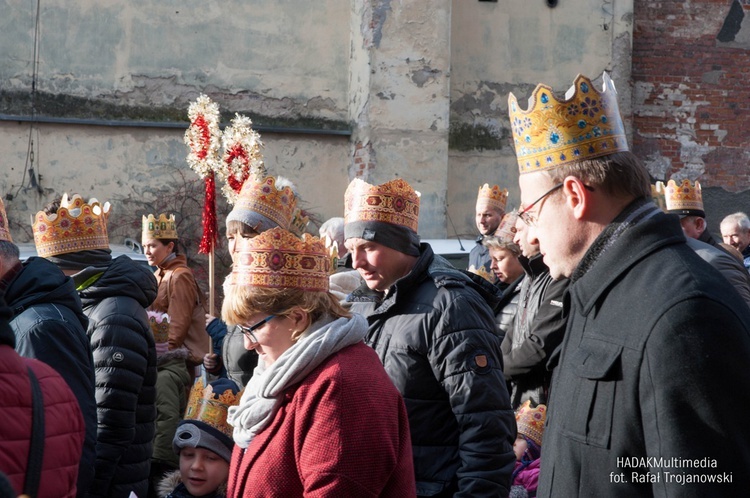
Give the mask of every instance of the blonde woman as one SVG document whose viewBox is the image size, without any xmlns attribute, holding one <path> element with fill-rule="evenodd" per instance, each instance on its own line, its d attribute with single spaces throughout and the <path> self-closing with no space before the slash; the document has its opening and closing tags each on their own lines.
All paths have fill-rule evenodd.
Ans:
<svg viewBox="0 0 750 498">
<path fill-rule="evenodd" d="M 368 327 L 364 317 L 349 314 L 328 290 L 332 259 L 322 241 L 306 234 L 302 240 L 286 230 L 275 228 L 243 242 L 232 272 L 225 283 L 225 298 L 221 315 L 229 325 L 237 324 L 244 335 L 245 347 L 259 353 L 259 364 L 246 387 L 239 406 L 230 408 L 228 420 L 234 427 L 235 448 L 230 466 L 229 497 L 268 496 L 416 496 L 408 422 L 403 400 L 388 377 L 375 352 L 362 342 Z"/>
</svg>

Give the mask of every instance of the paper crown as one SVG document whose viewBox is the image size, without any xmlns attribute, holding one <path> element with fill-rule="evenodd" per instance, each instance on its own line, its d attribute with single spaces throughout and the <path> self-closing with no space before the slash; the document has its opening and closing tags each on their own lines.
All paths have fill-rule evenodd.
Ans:
<svg viewBox="0 0 750 498">
<path fill-rule="evenodd" d="M 32 228 L 36 249 L 39 256 L 46 257 L 87 250 L 109 249 L 107 229 L 107 222 L 111 206 L 108 201 L 102 206 L 97 199 L 92 198 L 86 203 L 80 195 L 74 194 L 71 199 L 66 192 L 62 197 L 57 213 L 47 215 L 43 210 L 37 213 L 32 222 Z"/>
<path fill-rule="evenodd" d="M 281 186 L 276 183 L 286 183 L 269 176 L 259 180 L 252 176 L 245 181 L 237 198 L 233 209 L 227 220 L 236 219 L 244 222 L 256 230 L 260 232 L 276 226 L 286 229 L 290 229 L 297 205 L 297 197 L 291 184 Z"/>
<path fill-rule="evenodd" d="M 142 217 L 142 240 L 157 239 L 178 239 L 175 218 L 174 214 L 167 215 L 163 213 L 156 218 L 153 214 L 150 214 Z"/>
<path fill-rule="evenodd" d="M 526 400 L 519 408 L 516 413 L 517 429 L 517 434 L 526 436 L 541 447 L 542 443 L 546 416 L 546 406 L 541 404 L 534 408 L 531 407 L 530 400 Z"/>
<path fill-rule="evenodd" d="M 691 215 L 705 217 L 705 213 L 702 199 L 702 195 L 700 183 L 697 180 L 694 185 L 687 178 L 678 184 L 672 179 L 666 184 L 665 195 L 666 211 L 670 213 L 682 215 Z"/>
<path fill-rule="evenodd" d="M 479 188 L 477 199 L 477 205 L 486 204 L 494 208 L 504 212 L 506 207 L 508 195 L 508 189 L 502 189 L 497 185 L 490 186 L 490 185 L 486 183 Z"/>
<path fill-rule="evenodd" d="M 345 224 L 357 221 L 377 221 L 406 227 L 416 233 L 418 228 L 420 193 L 414 190 L 405 180 L 399 178 L 380 185 L 372 185 L 360 179 L 354 179 L 349 185 L 345 194 Z"/>
<path fill-rule="evenodd" d="M 195 420 L 200 421 L 216 429 L 231 438 L 233 429 L 227 421 L 228 408 L 239 404 L 243 392 L 235 392 L 229 388 L 220 393 L 215 392 L 212 385 L 205 386 L 202 377 L 192 386 L 184 418 L 186 420 Z"/>
<path fill-rule="evenodd" d="M 521 110 L 514 94 L 509 94 L 509 115 L 520 174 L 556 168 L 566 163 L 608 155 L 616 152 L 629 150 L 618 105 L 616 91 L 613 83 L 605 71 L 603 75 L 603 91 L 598 93 L 589 78 L 579 74 L 561 102 L 556 98 L 551 87 L 539 84 L 532 93 L 527 110 Z"/>
<path fill-rule="evenodd" d="M 335 255 L 331 247 L 326 247 L 326 242 L 309 234 L 303 234 L 301 238 L 282 228 L 272 228 L 251 239 L 243 240 L 231 273 L 227 278 L 227 285 L 248 285 L 269 288 L 292 288 L 320 292 L 329 291 L 329 276 L 335 268 Z"/>
<path fill-rule="evenodd" d="M 494 234 L 498 238 L 504 242 L 513 242 L 516 232 L 516 223 L 518 219 L 518 212 L 514 210 L 505 214 L 503 217 Z"/>
<path fill-rule="evenodd" d="M 9 228 L 9 223 L 5 209 L 2 199 L 0 199 L 0 241 L 12 242 L 12 239 Z"/>
<path fill-rule="evenodd" d="M 150 327 L 154 337 L 154 341 L 157 343 L 164 343 L 168 341 L 169 333 L 169 322 L 170 324 L 169 314 L 150 310 L 147 313 Z"/>
<path fill-rule="evenodd" d="M 663 182 L 657 181 L 656 183 L 651 185 L 651 193 L 652 199 L 655 203 L 661 210 L 666 212 L 667 208 L 666 207 L 665 190 L 666 188 Z"/>
<path fill-rule="evenodd" d="M 305 211 L 297 208 L 294 213 L 292 219 L 290 223 L 290 231 L 299 236 L 301 236 L 305 232 L 306 228 L 309 223 L 310 219 L 307 215 Z"/>
</svg>

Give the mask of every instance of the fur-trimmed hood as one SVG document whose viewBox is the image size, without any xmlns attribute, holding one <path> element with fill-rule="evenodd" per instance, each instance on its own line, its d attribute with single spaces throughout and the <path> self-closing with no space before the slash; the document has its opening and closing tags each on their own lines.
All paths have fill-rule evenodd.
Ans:
<svg viewBox="0 0 750 498">
<path fill-rule="evenodd" d="M 167 498 L 182 482 L 180 470 L 177 470 L 172 472 L 166 473 L 157 486 L 157 494 L 159 498 Z M 227 483 L 223 482 L 219 487 L 213 497 L 214 498 L 225 498 L 227 491 Z M 183 496 L 188 497 L 192 496 L 184 489 L 185 495 L 174 495 L 175 498 L 179 498 Z"/>
</svg>

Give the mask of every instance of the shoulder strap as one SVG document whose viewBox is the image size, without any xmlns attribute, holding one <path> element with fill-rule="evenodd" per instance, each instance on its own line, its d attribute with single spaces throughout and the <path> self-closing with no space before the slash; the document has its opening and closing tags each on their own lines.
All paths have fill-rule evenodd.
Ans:
<svg viewBox="0 0 750 498">
<path fill-rule="evenodd" d="M 24 485 L 24 493 L 32 498 L 36 498 L 40 481 L 41 475 L 44 451 L 45 423 L 44 402 L 40 387 L 36 376 L 31 368 L 27 366 L 32 394 L 32 426 L 29 451 L 28 460 Z"/>
</svg>

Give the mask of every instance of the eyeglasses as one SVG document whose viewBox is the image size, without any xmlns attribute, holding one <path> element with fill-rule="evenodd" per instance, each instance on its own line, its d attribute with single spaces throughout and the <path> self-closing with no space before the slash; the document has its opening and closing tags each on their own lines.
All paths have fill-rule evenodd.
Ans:
<svg viewBox="0 0 750 498">
<path fill-rule="evenodd" d="M 545 198 L 563 186 L 563 182 L 554 186 L 543 194 L 537 199 L 526 207 L 517 213 L 519 217 L 526 225 L 532 226 L 536 226 L 538 219 L 538 213 L 536 216 L 528 211 L 535 205 L 541 202 Z"/>
<path fill-rule="evenodd" d="M 276 317 L 276 315 L 270 315 L 249 327 L 246 327 L 242 325 L 238 325 L 238 327 L 243 334 L 250 339 L 253 343 L 257 343 L 258 341 L 253 332 L 263 326 L 272 319 Z"/>
</svg>

